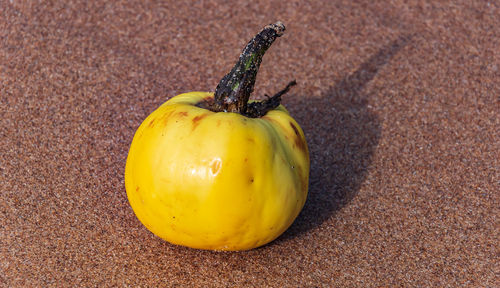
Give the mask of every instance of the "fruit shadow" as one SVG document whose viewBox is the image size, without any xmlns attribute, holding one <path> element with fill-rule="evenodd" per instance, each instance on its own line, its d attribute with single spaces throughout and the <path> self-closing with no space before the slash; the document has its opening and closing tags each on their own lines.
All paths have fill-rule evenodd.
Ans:
<svg viewBox="0 0 500 288">
<path fill-rule="evenodd" d="M 349 203 L 357 194 L 362 184 L 366 179 L 369 167 L 381 134 L 381 122 L 375 113 L 370 110 L 369 106 L 368 95 L 363 92 L 364 88 L 376 75 L 381 68 L 409 42 L 412 36 L 402 36 L 383 47 L 359 66 L 357 70 L 351 74 L 346 76 L 336 83 L 320 97 L 295 97 L 288 106 L 291 113 L 301 125 L 305 133 L 309 148 L 311 163 L 308 198 L 302 211 L 290 228 L 281 236 L 279 240 L 287 240 L 317 227 L 329 219 L 340 209 Z"/>
</svg>

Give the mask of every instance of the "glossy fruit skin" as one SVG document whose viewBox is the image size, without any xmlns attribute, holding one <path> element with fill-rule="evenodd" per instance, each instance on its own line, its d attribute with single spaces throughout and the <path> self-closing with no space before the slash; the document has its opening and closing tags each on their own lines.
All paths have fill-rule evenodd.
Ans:
<svg viewBox="0 0 500 288">
<path fill-rule="evenodd" d="M 130 147 L 125 170 L 125 185 L 130 204 L 137 217 L 151 232 L 171 243 L 199 249 L 220 250 L 247 250 L 261 246 L 275 239 L 289 227 L 302 209 L 307 197 L 309 170 L 309 153 L 302 129 L 281 105 L 260 118 L 249 118 L 236 113 L 216 112 L 194 106 L 202 101 L 213 98 L 213 93 L 203 92 L 190 92 L 173 97 L 148 116 L 137 130 Z"/>
</svg>

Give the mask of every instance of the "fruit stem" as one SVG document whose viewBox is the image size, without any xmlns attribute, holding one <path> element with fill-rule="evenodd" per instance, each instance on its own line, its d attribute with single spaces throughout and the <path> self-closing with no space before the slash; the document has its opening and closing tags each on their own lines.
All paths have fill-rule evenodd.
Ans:
<svg viewBox="0 0 500 288">
<path fill-rule="evenodd" d="M 212 110 L 216 112 L 233 112 L 252 117 L 259 117 L 264 115 L 270 110 L 276 108 L 279 104 L 280 96 L 288 91 L 291 86 L 296 85 L 294 80 L 283 90 L 268 100 L 275 98 L 272 106 L 270 101 L 266 105 L 247 105 L 255 83 L 257 73 L 265 53 L 275 40 L 283 34 L 285 30 L 285 26 L 279 21 L 275 23 L 265 26 L 247 45 L 242 52 L 237 62 L 230 72 L 222 78 L 215 91 L 214 100 Z M 274 106 L 272 109 L 268 107 Z M 278 105 L 275 105 L 276 100 Z"/>
</svg>

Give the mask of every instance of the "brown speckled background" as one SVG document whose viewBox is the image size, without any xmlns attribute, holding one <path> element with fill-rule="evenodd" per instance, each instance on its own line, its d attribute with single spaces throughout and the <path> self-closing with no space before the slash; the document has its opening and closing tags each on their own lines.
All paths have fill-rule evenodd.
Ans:
<svg viewBox="0 0 500 288">
<path fill-rule="evenodd" d="M 500 287 L 500 25 L 500 6 L 498 1 L 384 1 L 213 1 L 157 3 L 153 1 L 0 1 L 0 287 L 169 287 L 396 287 Z M 129 145 L 139 123 L 162 102 L 178 93 L 196 90 L 213 91 L 221 77 L 232 67 L 245 43 L 264 25 L 282 19 L 288 30 L 267 53 L 257 80 L 256 97 L 274 93 L 294 78 L 300 83 L 285 98 L 283 102 L 305 130 L 311 153 L 310 193 L 305 208 L 291 228 L 278 240 L 260 249 L 236 253 L 201 251 L 170 245 L 148 232 L 135 217 L 125 195 L 123 172 Z"/>
</svg>

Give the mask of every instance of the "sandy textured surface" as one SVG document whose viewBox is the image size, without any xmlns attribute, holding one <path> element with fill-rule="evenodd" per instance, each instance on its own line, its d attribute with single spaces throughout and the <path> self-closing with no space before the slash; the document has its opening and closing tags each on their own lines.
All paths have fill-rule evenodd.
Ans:
<svg viewBox="0 0 500 288">
<path fill-rule="evenodd" d="M 166 286 L 190 287 L 364 287 L 387 286 L 422 287 L 499 287 L 500 189 L 500 9 L 498 1 L 457 1 L 453 4 L 394 0 L 374 4 L 370 1 L 242 1 L 199 1 L 195 5 L 177 1 L 160 4 L 149 1 L 114 1 L 98 3 L 84 1 L 33 2 L 0 1 L 0 287 L 98 287 L 115 286 L 150 287 Z M 213 91 L 221 77 L 230 69 L 246 42 L 264 25 L 281 19 L 287 26 L 287 33 L 267 52 L 257 82 L 255 97 L 274 93 L 294 78 L 299 84 L 284 98 L 284 103 L 305 130 L 311 153 L 310 193 L 305 208 L 291 228 L 275 242 L 254 251 L 235 253 L 200 251 L 170 245 L 148 232 L 135 217 L 126 198 L 123 179 L 125 160 L 135 129 L 158 105 L 178 93 L 196 90 Z"/>
</svg>

